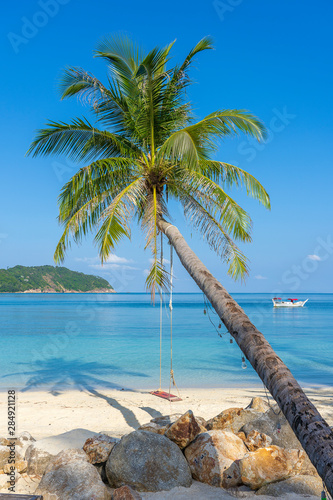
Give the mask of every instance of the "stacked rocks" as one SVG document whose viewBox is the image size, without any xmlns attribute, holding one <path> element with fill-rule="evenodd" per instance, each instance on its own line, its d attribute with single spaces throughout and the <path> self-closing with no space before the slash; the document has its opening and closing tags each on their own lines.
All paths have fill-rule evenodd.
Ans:
<svg viewBox="0 0 333 500">
<path fill-rule="evenodd" d="M 283 498 L 290 493 L 318 496 L 322 488 L 322 482 L 283 415 L 270 407 L 260 398 L 255 398 L 247 408 L 234 408 L 228 409 L 206 422 L 203 418 L 195 417 L 190 410 L 185 413 L 155 418 L 135 431 L 119 439 L 102 434 L 89 437 L 85 442 L 82 449 L 65 449 L 55 456 L 37 453 L 38 447 L 31 436 L 25 435 L 26 441 L 20 452 L 18 466 L 23 470 L 39 471 L 43 476 L 35 494 L 42 494 L 44 499 L 79 500 L 140 500 L 142 492 L 154 492 L 167 491 L 179 486 L 190 487 L 193 479 L 215 487 L 227 489 L 232 495 L 241 496 L 245 490 L 257 495 L 269 495 Z M 0 463 L 5 443 L 0 442 Z"/>
</svg>

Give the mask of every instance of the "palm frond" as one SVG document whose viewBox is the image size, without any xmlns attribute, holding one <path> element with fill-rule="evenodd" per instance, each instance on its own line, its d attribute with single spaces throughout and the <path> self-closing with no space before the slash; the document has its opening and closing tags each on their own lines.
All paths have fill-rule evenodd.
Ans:
<svg viewBox="0 0 333 500">
<path fill-rule="evenodd" d="M 72 215 L 73 211 L 78 209 L 90 199 L 96 198 L 105 192 L 109 192 L 109 196 L 113 197 L 117 194 L 128 184 L 140 176 L 141 170 L 140 165 L 131 159 L 119 157 L 109 158 L 96 161 L 87 166 L 82 168 L 64 185 L 59 196 L 60 220 L 62 222 L 66 221 L 66 217 Z"/>
<path fill-rule="evenodd" d="M 102 213 L 100 218 L 104 221 L 95 237 L 95 241 L 98 247 L 101 260 L 103 263 L 109 255 L 111 251 L 124 235 L 130 238 L 130 231 L 129 222 L 135 211 L 139 202 L 145 195 L 145 183 L 144 178 L 140 177 L 128 185 L 119 193 L 108 207 Z"/>
<path fill-rule="evenodd" d="M 201 173 L 217 182 L 221 181 L 223 185 L 229 188 L 234 186 L 245 187 L 247 194 L 253 198 L 258 200 L 265 208 L 270 209 L 270 199 L 268 193 L 257 179 L 253 176 L 239 167 L 224 162 L 209 160 L 201 162 Z"/>
<path fill-rule="evenodd" d="M 72 67 L 68 67 L 64 70 L 60 81 L 59 88 L 61 95 L 61 99 L 63 99 L 75 96 L 79 97 L 84 104 L 86 102 L 94 107 L 102 101 L 109 99 L 111 95 L 108 89 L 95 77 L 81 68 Z"/>
<path fill-rule="evenodd" d="M 133 157 L 138 156 L 139 151 L 137 147 L 132 144 L 122 136 L 106 131 L 102 131 L 95 128 L 85 119 L 77 118 L 68 124 L 63 122 L 51 122 L 47 123 L 48 128 L 38 130 L 36 138 L 27 152 L 28 156 L 32 153 L 33 157 L 55 154 L 65 154 L 71 159 L 76 161 L 87 160 L 93 160 L 102 156 L 108 157 L 115 156 L 124 156 Z"/>
<path fill-rule="evenodd" d="M 248 273 L 248 269 L 245 256 L 232 240 L 222 225 L 196 197 L 191 195 L 191 191 L 178 184 L 174 187 L 178 197 L 184 208 L 184 215 L 194 227 L 197 230 L 201 233 L 213 251 L 225 261 L 229 264 L 228 274 L 236 280 L 240 278 L 243 280 Z"/>
<path fill-rule="evenodd" d="M 170 289 L 170 276 L 169 274 L 159 260 L 154 260 L 148 273 L 146 280 L 146 289 L 151 292 L 152 303 L 154 303 L 155 299 L 156 291 L 161 290 L 166 290 L 166 291 Z"/>
<path fill-rule="evenodd" d="M 185 86 L 190 83 L 187 72 L 192 61 L 195 56 L 199 53 L 205 50 L 209 50 L 213 49 L 213 41 L 211 37 L 207 36 L 200 40 L 191 50 L 180 67 L 176 67 L 174 70 L 172 79 L 171 80 L 171 85 L 173 86 L 177 85 L 178 86 Z"/>
<path fill-rule="evenodd" d="M 183 171 L 179 169 L 174 171 L 174 182 L 181 186 L 194 197 L 196 197 L 205 207 L 223 226 L 226 232 L 231 234 L 237 240 L 247 242 L 251 241 L 251 229 L 252 223 L 250 218 L 246 211 L 241 208 L 220 186 L 210 179 L 199 172 L 191 171 Z"/>
</svg>

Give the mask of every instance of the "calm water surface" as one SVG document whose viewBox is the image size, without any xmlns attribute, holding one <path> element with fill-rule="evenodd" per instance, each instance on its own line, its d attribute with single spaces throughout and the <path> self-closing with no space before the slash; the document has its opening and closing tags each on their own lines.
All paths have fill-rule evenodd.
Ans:
<svg viewBox="0 0 333 500">
<path fill-rule="evenodd" d="M 1 350 L 0 389 L 5 390 L 9 387 L 59 390 L 73 387 L 85 389 L 102 388 L 134 388 L 157 389 L 159 381 L 159 306 L 152 307 L 149 294 L 0 294 Z M 309 298 L 309 302 L 303 308 L 287 309 L 273 309 L 270 294 L 234 294 L 233 296 L 268 340 L 302 385 L 308 386 L 325 385 L 333 386 L 333 294 L 312 294 L 298 295 L 299 299 Z M 204 314 L 204 300 L 202 294 L 175 294 L 173 314 L 173 366 L 178 387 L 231 387 L 260 386 L 261 382 L 249 363 L 247 369 L 241 368 L 241 353 L 236 343 L 230 343 L 230 336 L 224 333 L 226 328 L 218 328 L 219 321 L 215 313 Z M 170 344 L 169 313 L 166 295 L 163 310 L 163 387 L 168 389 L 170 364 Z"/>
</svg>

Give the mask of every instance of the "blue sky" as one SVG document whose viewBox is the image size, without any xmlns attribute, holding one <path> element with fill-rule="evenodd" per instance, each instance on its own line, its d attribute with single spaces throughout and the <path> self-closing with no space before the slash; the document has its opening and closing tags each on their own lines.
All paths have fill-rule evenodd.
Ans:
<svg viewBox="0 0 333 500">
<path fill-rule="evenodd" d="M 64 0 L 17 1 L 2 6 L 1 38 L 3 71 L 1 99 L 2 123 L 0 223 L 0 266 L 53 264 L 53 253 L 62 229 L 57 224 L 57 197 L 62 186 L 78 167 L 62 157 L 32 158 L 24 156 L 36 131 L 49 119 L 65 121 L 88 113 L 75 101 L 60 101 L 56 83 L 65 65 L 81 66 L 103 80 L 106 74 L 105 63 L 93 58 L 93 50 L 100 38 L 113 33 L 127 33 L 147 49 L 178 39 L 173 49 L 174 61 L 182 61 L 193 45 L 205 35 L 211 35 L 215 41 L 215 50 L 201 54 L 191 72 L 195 83 L 188 93 L 198 118 L 220 108 L 241 108 L 250 110 L 263 120 L 270 132 L 267 143 L 258 145 L 242 137 L 227 140 L 221 147 L 218 158 L 236 164 L 255 175 L 271 195 L 272 211 L 268 211 L 239 191 L 231 193 L 253 218 L 253 243 L 241 246 L 250 261 L 250 275 L 245 284 L 235 283 L 226 275 L 226 268 L 195 233 L 186 226 L 180 209 L 172 204 L 173 220 L 211 271 L 232 292 L 270 292 L 274 293 L 333 292 L 332 167 L 333 154 L 329 140 L 332 136 L 332 104 L 333 72 L 331 62 L 333 4 L 327 0 L 322 2 L 277 0 L 263 2 L 258 0 L 184 1 L 157 2 Z M 149 265 L 150 254 L 144 251 L 144 239 L 134 226 L 131 242 L 123 241 L 104 270 L 100 268 L 91 237 L 80 246 L 72 246 L 64 264 L 71 269 L 104 276 L 120 291 L 144 291 L 145 270 Z M 176 261 L 176 291 L 197 291 L 196 286 Z"/>
</svg>

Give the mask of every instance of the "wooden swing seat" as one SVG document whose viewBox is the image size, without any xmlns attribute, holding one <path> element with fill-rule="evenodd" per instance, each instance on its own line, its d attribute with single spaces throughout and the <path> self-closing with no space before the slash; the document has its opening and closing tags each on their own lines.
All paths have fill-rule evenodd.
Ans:
<svg viewBox="0 0 333 500">
<path fill-rule="evenodd" d="M 161 390 L 156 390 L 158 391 L 151 391 L 150 394 L 151 394 L 158 397 L 169 400 L 171 402 L 181 401 L 183 400 L 179 397 L 171 394 Z"/>
</svg>

